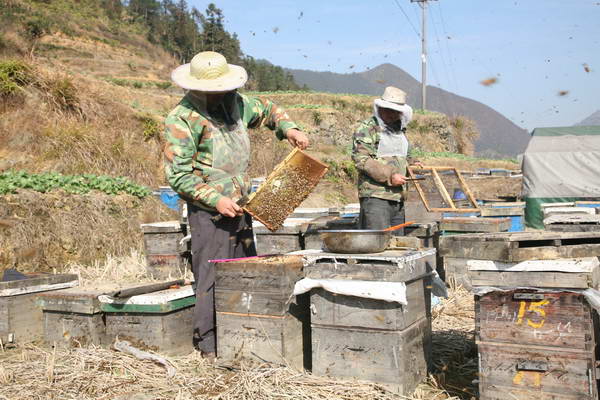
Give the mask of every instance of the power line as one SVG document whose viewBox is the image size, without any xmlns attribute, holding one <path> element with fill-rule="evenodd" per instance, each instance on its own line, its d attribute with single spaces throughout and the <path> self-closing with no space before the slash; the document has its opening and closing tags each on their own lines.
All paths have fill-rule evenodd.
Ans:
<svg viewBox="0 0 600 400">
<path fill-rule="evenodd" d="M 438 2 L 438 10 L 442 24 L 442 29 L 445 37 L 445 41 L 446 49 L 448 54 L 450 70 L 453 80 L 455 91 L 459 87 L 458 82 L 456 78 L 456 75 L 453 63 L 453 59 L 449 43 L 451 39 L 450 38 L 442 12 L 442 7 L 441 2 Z"/>
<path fill-rule="evenodd" d="M 448 66 L 447 66 L 442 48 L 440 44 L 440 41 L 435 21 L 433 17 L 433 13 L 430 13 L 431 24 L 433 25 L 434 32 L 436 39 L 439 54 L 442 62 L 442 66 L 447 80 L 449 85 L 451 84 L 450 79 L 450 77 L 448 71 Z M 441 82 L 440 85 L 441 87 Z"/>
<path fill-rule="evenodd" d="M 398 0 L 394 0 L 394 1 L 398 7 L 402 12 L 406 18 L 413 30 L 417 36 L 418 37 L 420 37 L 418 30 L 417 30 L 412 22 L 409 17 L 400 4 Z"/>
</svg>

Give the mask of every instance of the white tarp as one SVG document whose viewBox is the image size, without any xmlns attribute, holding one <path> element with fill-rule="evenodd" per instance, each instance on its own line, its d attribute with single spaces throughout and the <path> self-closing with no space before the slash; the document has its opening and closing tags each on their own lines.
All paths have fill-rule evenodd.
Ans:
<svg viewBox="0 0 600 400">
<path fill-rule="evenodd" d="M 566 134 L 561 136 L 533 136 L 523 156 L 523 185 L 524 197 L 539 198 L 584 197 L 600 197 L 600 186 L 599 182 L 600 170 L 600 135 L 570 135 Z"/>
<path fill-rule="evenodd" d="M 322 288 L 327 291 L 332 293 L 391 302 L 397 302 L 407 306 L 406 290 L 406 286 L 404 282 L 385 282 L 373 281 L 351 280 L 325 279 L 317 279 L 305 278 L 295 283 L 294 295 L 299 295 L 307 292 L 314 288 Z"/>
</svg>

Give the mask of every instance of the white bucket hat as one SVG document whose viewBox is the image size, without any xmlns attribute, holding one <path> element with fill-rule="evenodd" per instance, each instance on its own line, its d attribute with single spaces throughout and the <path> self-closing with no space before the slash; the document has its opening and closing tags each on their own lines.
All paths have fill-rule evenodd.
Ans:
<svg viewBox="0 0 600 400">
<path fill-rule="evenodd" d="M 210 51 L 206 51 L 199 53 L 193 57 L 190 63 L 182 65 L 173 70 L 171 76 L 172 80 L 179 86 L 185 89 L 206 92 L 227 92 L 242 87 L 248 79 L 247 71 L 243 67 L 227 63 L 225 57 L 219 53 Z"/>
<path fill-rule="evenodd" d="M 395 110 L 400 112 L 404 112 L 406 108 L 405 106 L 406 102 L 406 93 L 400 89 L 392 86 L 387 86 L 385 89 L 383 94 L 381 98 L 374 100 L 375 105 L 379 107 Z"/>
</svg>

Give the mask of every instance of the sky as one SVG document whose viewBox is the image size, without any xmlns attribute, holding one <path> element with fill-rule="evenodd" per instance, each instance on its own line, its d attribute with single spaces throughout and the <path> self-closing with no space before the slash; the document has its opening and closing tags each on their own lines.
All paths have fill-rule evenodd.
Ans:
<svg viewBox="0 0 600 400">
<path fill-rule="evenodd" d="M 600 0 L 440 0 L 428 2 L 427 13 L 428 70 L 427 84 L 485 103 L 530 132 L 534 127 L 574 125 L 600 109 Z M 409 0 L 306 0 L 302 1 L 280 0 L 213 0 L 224 12 L 226 30 L 237 33 L 244 53 L 289 68 L 345 73 L 360 72 L 384 63 L 393 63 L 421 81 L 421 7 Z M 189 5 L 204 11 L 209 1 L 188 0 Z M 491 78 L 495 78 L 495 83 L 484 85 Z"/>
</svg>

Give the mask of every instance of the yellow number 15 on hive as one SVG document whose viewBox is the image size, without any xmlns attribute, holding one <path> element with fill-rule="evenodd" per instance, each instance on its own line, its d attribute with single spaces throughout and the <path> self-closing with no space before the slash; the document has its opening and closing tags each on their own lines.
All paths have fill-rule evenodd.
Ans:
<svg viewBox="0 0 600 400">
<path fill-rule="evenodd" d="M 538 329 L 544 325 L 546 313 L 543 307 L 549 304 L 549 300 L 542 300 L 540 301 L 530 302 L 527 308 L 527 301 L 520 301 L 520 305 L 517 319 L 516 324 L 521 325 L 523 321 L 526 311 L 533 312 L 537 314 L 540 318 L 539 322 L 532 321 L 531 319 L 527 318 L 527 324 L 531 327 Z"/>
</svg>

